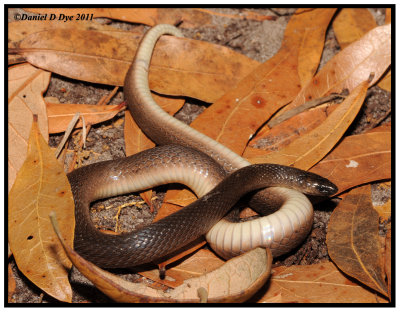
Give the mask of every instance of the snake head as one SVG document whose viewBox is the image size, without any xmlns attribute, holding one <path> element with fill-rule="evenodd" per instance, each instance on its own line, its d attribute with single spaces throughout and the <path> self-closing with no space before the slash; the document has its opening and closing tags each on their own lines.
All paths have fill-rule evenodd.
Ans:
<svg viewBox="0 0 400 312">
<path fill-rule="evenodd" d="M 335 194 L 338 190 L 337 186 L 333 183 L 327 179 L 315 174 L 308 172 L 307 173 L 307 178 L 304 179 L 305 183 L 305 187 L 308 191 L 304 193 L 306 193 L 310 195 L 327 196 L 329 196 Z"/>
<path fill-rule="evenodd" d="M 326 180 L 322 183 L 316 183 L 315 188 L 316 189 L 318 190 L 321 195 L 329 196 L 335 194 L 338 190 L 337 186 L 328 180 L 324 178 L 322 179 Z"/>
</svg>

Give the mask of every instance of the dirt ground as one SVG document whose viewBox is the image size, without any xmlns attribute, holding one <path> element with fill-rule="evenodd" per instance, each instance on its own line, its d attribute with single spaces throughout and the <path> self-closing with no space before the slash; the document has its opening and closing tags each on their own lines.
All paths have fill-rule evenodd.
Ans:
<svg viewBox="0 0 400 312">
<path fill-rule="evenodd" d="M 252 10 L 262 14 L 276 16 L 276 20 L 259 21 L 235 19 L 218 16 L 213 16 L 213 27 L 207 26 L 194 29 L 183 29 L 184 36 L 223 45 L 258 61 L 264 62 L 274 55 L 279 49 L 287 23 L 295 9 L 271 9 L 263 8 Z M 283 265 L 311 264 L 328 260 L 328 255 L 325 240 L 327 222 L 338 198 L 316 206 L 313 229 L 308 239 L 296 250 L 275 260 L 275 264 Z M 92 127 L 89 133 L 87 145 L 88 156 L 82 160 L 84 164 L 117 158 L 125 156 L 123 132 L 124 120 L 124 111 L 111 120 Z M 94 104 L 98 102 L 102 96 L 109 93 L 113 88 L 105 86 L 76 81 L 52 74 L 51 82 L 45 96 L 57 97 L 61 103 L 79 103 Z M 375 126 L 391 121 L 391 94 L 377 87 L 373 87 L 356 121 L 347 134 L 360 133 L 371 127 L 371 120 L 376 122 Z M 141 201 L 140 197 L 133 195 L 126 195 L 99 202 L 92 206 L 92 220 L 102 229 L 114 230 L 116 225 L 115 216 L 121 203 L 137 201 Z M 151 223 L 163 196 L 161 187 L 156 194 L 158 198 L 155 212 L 151 213 L 147 205 L 138 205 L 122 209 L 119 216 L 119 224 L 118 231 L 125 232 Z M 12 297 L 11 302 L 20 303 L 57 302 L 41 291 L 19 272 L 12 257 L 10 261 L 17 286 L 16 290 Z M 74 291 L 73 302 L 110 302 L 110 300 L 94 288 L 91 283 L 76 270 L 72 270 L 71 279 Z M 188 124 L 210 104 L 191 99 L 175 116 Z M 329 27 L 320 68 L 334 55 L 340 50 L 331 26 Z M 126 29 L 132 29 L 136 26 L 120 22 L 114 22 L 104 19 L 99 19 L 101 22 Z M 379 25 L 383 24 L 385 13 L 384 9 L 371 9 Z M 385 197 L 390 197 L 390 193 L 383 193 L 376 185 L 373 189 L 376 200 Z M 123 93 L 121 87 L 119 92 L 115 95 L 110 104 L 120 104 L 123 100 Z M 129 280 L 135 280 L 140 277 L 130 272 L 121 269 L 120 273 Z M 50 139 L 50 146 L 57 146 L 61 139 L 61 135 L 53 135 Z M 212 9 L 219 12 L 236 14 L 244 9 Z M 14 11 L 19 9 L 9 10 L 9 16 L 12 16 Z M 72 143 L 67 147 L 71 149 L 76 148 Z M 103 209 L 110 205 L 111 209 Z"/>
</svg>

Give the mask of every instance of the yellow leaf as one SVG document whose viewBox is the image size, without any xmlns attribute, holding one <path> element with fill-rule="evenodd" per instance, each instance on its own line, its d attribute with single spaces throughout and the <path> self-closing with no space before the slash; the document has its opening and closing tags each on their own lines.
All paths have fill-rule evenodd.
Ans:
<svg viewBox="0 0 400 312">
<path fill-rule="evenodd" d="M 72 266 L 66 255 L 53 230 L 48 216 L 51 211 L 57 211 L 60 223 L 65 234 L 65 242 L 68 246 L 72 246 L 74 231 L 74 205 L 69 183 L 62 167 L 54 156 L 54 152 L 50 149 L 38 130 L 37 122 L 33 122 L 31 134 L 29 138 L 28 153 L 26 160 L 17 175 L 14 185 L 9 194 L 9 205 L 8 209 L 9 219 L 9 243 L 19 270 L 29 279 L 41 289 L 58 300 L 72 302 L 72 291 L 68 279 L 68 269 Z"/>
</svg>

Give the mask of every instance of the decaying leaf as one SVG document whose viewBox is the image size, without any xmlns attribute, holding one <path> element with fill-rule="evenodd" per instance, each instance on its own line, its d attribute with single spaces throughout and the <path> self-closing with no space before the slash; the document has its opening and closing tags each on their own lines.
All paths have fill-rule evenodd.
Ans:
<svg viewBox="0 0 400 312">
<path fill-rule="evenodd" d="M 271 277 L 269 285 L 261 299 L 257 302 L 264 303 L 339 303 L 387 303 L 387 300 L 381 297 L 348 279 L 343 273 L 338 270 L 334 264 L 330 262 L 317 264 L 286 267 L 282 266 L 273 268 L 271 272 Z"/>
<path fill-rule="evenodd" d="M 17 174 L 25 159 L 27 151 L 28 140 L 32 124 L 32 114 L 38 114 L 39 129 L 47 142 L 48 140 L 48 130 L 46 108 L 42 94 L 46 90 L 50 80 L 50 73 L 36 68 L 27 63 L 9 68 L 8 95 L 8 175 L 8 186 L 10 191 Z"/>
<path fill-rule="evenodd" d="M 109 297 L 118 302 L 128 302 L 132 303 L 145 302 L 171 302 L 194 303 L 199 302 L 199 297 L 197 292 L 199 288 L 204 288 L 208 294 L 207 302 L 242 302 L 250 298 L 266 281 L 269 277 L 272 261 L 272 255 L 268 249 L 257 248 L 242 255 L 227 261 L 224 265 L 210 273 L 194 278 L 186 280 L 184 284 L 167 293 L 160 290 L 151 288 L 143 284 L 131 283 L 119 277 L 101 269 L 81 257 L 71 248 L 64 243 L 63 246 L 75 267 L 84 275 L 100 290 Z M 62 244 L 63 240 L 55 222 L 53 220 L 53 224 Z"/>
<path fill-rule="evenodd" d="M 98 105 L 76 104 L 63 104 L 59 103 L 55 104 L 50 102 L 46 102 L 47 113 L 48 117 L 49 129 L 49 133 L 57 133 L 64 132 L 67 128 L 69 123 L 76 113 L 76 112 L 80 112 L 80 115 L 85 118 L 86 125 L 90 124 L 90 125 L 102 122 L 110 119 L 114 117 L 124 106 L 120 105 Z M 79 120 L 75 127 L 78 128 L 82 128 L 82 120 Z"/>
<path fill-rule="evenodd" d="M 390 127 L 385 126 L 381 126 L 382 131 L 372 131 L 365 133 L 346 137 L 323 159 L 309 170 L 329 179 L 338 186 L 338 194 L 346 190 L 355 186 L 370 182 L 388 179 L 391 179 L 391 134 Z"/>
<path fill-rule="evenodd" d="M 248 160 L 254 163 L 272 163 L 293 166 L 300 169 L 307 170 L 320 160 L 335 146 L 352 122 L 356 116 L 363 103 L 368 87 L 368 80 L 358 85 L 342 104 L 330 114 L 323 123 L 305 135 L 303 135 L 286 147 L 278 151 L 270 153 L 263 157 L 252 158 Z"/>
<path fill-rule="evenodd" d="M 66 29 L 58 28 L 32 34 L 21 41 L 17 52 L 25 57 L 27 61 L 36 66 L 70 78 L 97 83 L 122 86 L 127 72 L 135 54 L 141 35 L 129 32 L 120 32 L 118 37 L 92 30 Z M 219 98 L 223 93 L 236 84 L 260 63 L 222 46 L 200 41 L 170 36 L 163 36 L 157 43 L 152 58 L 149 75 L 150 88 L 158 93 L 171 95 L 192 97 L 208 102 L 212 102 Z M 203 92 L 206 85 L 208 92 Z"/>
<path fill-rule="evenodd" d="M 9 243 L 19 270 L 30 280 L 45 292 L 61 301 L 72 302 L 72 291 L 68 279 L 68 269 L 72 266 L 68 259 L 52 228 L 48 215 L 53 210 L 58 212 L 58 221 L 65 234 L 64 241 L 67 246 L 72 246 L 74 231 L 74 205 L 69 183 L 62 167 L 55 158 L 54 154 L 41 135 L 36 122 L 33 122 L 31 134 L 29 138 L 28 153 L 26 160 L 18 173 L 14 184 L 9 194 L 8 223 Z"/>
<path fill-rule="evenodd" d="M 378 213 L 372 208 L 370 184 L 351 190 L 344 199 L 333 212 L 328 225 L 327 242 L 329 256 L 342 271 L 378 292 L 386 296 L 388 295 L 388 290 L 385 278 L 383 261 L 378 233 L 379 225 L 379 218 Z"/>
</svg>

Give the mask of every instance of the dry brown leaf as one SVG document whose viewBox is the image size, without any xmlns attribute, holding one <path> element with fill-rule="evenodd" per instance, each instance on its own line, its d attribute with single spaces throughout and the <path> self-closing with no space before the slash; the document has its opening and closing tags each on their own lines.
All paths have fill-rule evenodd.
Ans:
<svg viewBox="0 0 400 312">
<path fill-rule="evenodd" d="M 331 153 L 309 170 L 331 180 L 338 188 L 338 194 L 346 190 L 355 186 L 379 180 L 391 179 L 391 133 L 390 128 L 384 127 L 378 127 L 385 131 L 379 132 L 369 132 L 362 134 L 345 137 Z"/>
<path fill-rule="evenodd" d="M 21 41 L 16 52 L 24 56 L 31 64 L 67 77 L 97 83 L 122 86 L 124 81 L 126 73 L 132 61 L 141 36 L 130 32 L 120 32 L 118 37 L 96 31 L 75 29 L 52 29 L 32 34 Z M 150 88 L 158 93 L 178 96 L 182 95 L 200 99 L 207 102 L 212 102 L 219 98 L 223 93 L 236 84 L 260 63 L 227 48 L 206 42 L 168 36 L 163 36 L 158 42 L 153 54 L 149 75 Z M 208 92 L 203 92 L 206 87 Z"/>
<path fill-rule="evenodd" d="M 40 32 L 52 29 L 69 29 L 69 31 L 78 30 L 95 30 L 118 38 L 122 34 L 126 33 L 126 31 L 120 30 L 112 26 L 98 23 L 94 21 L 74 21 L 66 23 L 67 22 L 56 20 L 51 21 L 47 19 L 48 20 L 36 21 L 38 20 L 28 21 L 28 20 L 9 23 L 8 36 L 8 48 L 18 48 L 20 42 L 31 34 Z M 137 35 L 141 35 L 138 32 Z"/>
<path fill-rule="evenodd" d="M 355 41 L 359 40 L 363 35 L 377 26 L 377 25 L 373 16 L 367 8 L 343 8 L 335 18 L 332 25 L 334 30 L 336 39 L 340 45 L 341 49 L 343 49 Z"/>
<path fill-rule="evenodd" d="M 326 27 L 315 27 L 316 25 L 320 25 L 323 19 L 323 25 L 325 25 L 325 18 L 330 20 L 331 16 L 327 16 L 318 16 L 318 19 L 305 24 L 309 26 L 305 28 L 304 33 L 304 38 L 299 48 L 298 59 L 298 73 L 300 81 L 301 86 L 303 87 L 310 81 L 317 71 L 324 46 L 325 41 Z M 336 11 L 332 10 L 332 15 Z"/>
<path fill-rule="evenodd" d="M 374 28 L 359 40 L 352 43 L 332 58 L 302 90 L 296 97 L 293 102 L 280 111 L 278 115 L 286 111 L 303 104 L 307 101 L 319 98 L 332 93 L 340 93 L 347 88 L 350 92 L 361 83 L 369 79 L 371 73 L 374 73 L 374 77 L 370 82 L 370 86 L 376 82 L 387 69 L 391 62 L 391 25 L 385 25 Z"/>
<path fill-rule="evenodd" d="M 67 128 L 71 120 L 78 111 L 85 119 L 86 125 L 91 125 L 102 122 L 108 120 L 112 118 L 120 111 L 124 108 L 124 105 L 99 105 L 77 104 L 66 104 L 46 102 L 47 113 L 48 117 L 49 129 L 49 133 L 57 133 L 64 132 Z M 81 118 L 75 127 L 80 128 L 82 127 L 82 123 Z"/>
<path fill-rule="evenodd" d="M 342 273 L 338 270 L 334 264 L 329 262 L 311 265 L 305 265 L 286 267 L 282 266 L 273 268 L 271 274 L 270 285 L 263 296 L 258 302 L 267 303 L 275 302 L 282 303 L 379 303 L 387 303 L 387 301 L 350 280 Z"/>
<path fill-rule="evenodd" d="M 390 92 L 391 90 L 391 71 L 389 71 L 381 80 L 378 84 L 379 87 L 385 90 Z M 385 24 L 391 24 L 391 8 L 386 8 L 385 20 Z"/>
<path fill-rule="evenodd" d="M 86 8 L 74 9 L 62 8 L 58 9 L 54 8 L 27 8 L 26 11 L 44 14 L 55 14 L 58 16 L 62 14 L 76 17 L 73 19 L 76 20 L 77 14 L 93 14 L 93 18 L 102 17 L 140 24 L 140 23 L 152 26 L 165 23 L 174 25 L 181 22 L 180 27 L 189 28 L 203 27 L 210 23 L 212 17 L 209 13 L 198 10 L 194 8 L 111 8 Z"/>
<path fill-rule="evenodd" d="M 9 193 L 8 224 L 9 243 L 19 270 L 36 285 L 48 294 L 61 301 L 72 302 L 72 291 L 68 279 L 68 269 L 71 268 L 71 263 L 66 255 L 53 230 L 48 216 L 51 211 L 56 211 L 59 217 L 58 221 L 64 232 L 65 245 L 72 246 L 74 233 L 74 205 L 69 183 L 62 167 L 55 158 L 54 154 L 41 135 L 36 122 L 33 122 L 31 134 L 29 138 L 28 153 L 26 160 L 17 175 L 14 185 Z"/>
<path fill-rule="evenodd" d="M 25 159 L 27 151 L 28 140 L 32 124 L 32 114 L 38 115 L 39 123 L 39 129 L 46 141 L 48 141 L 48 125 L 46 109 L 42 94 L 46 90 L 50 80 L 50 73 L 36 68 L 29 64 L 21 64 L 9 68 L 8 73 L 8 168 L 8 189 L 10 190 L 13 184 L 17 174 Z"/>
<path fill-rule="evenodd" d="M 342 202 L 336 207 L 331 216 L 329 221 L 327 235 L 327 244 L 329 256 L 342 271 L 366 285 L 387 297 L 387 285 L 385 281 L 384 265 L 378 233 L 379 227 L 379 217 L 377 212 L 373 209 L 371 201 L 371 189 L 369 184 L 352 190 L 348 193 Z"/>
<path fill-rule="evenodd" d="M 315 27 L 325 29 L 336 9 L 317 9 L 309 11 L 299 9 L 297 14 L 292 17 L 287 26 L 281 48 L 278 53 L 266 62 L 259 66 L 239 83 L 236 88 L 232 89 L 211 106 L 204 111 L 191 125 L 194 128 L 223 144 L 237 153 L 242 154 L 251 135 L 278 109 L 289 102 L 300 91 L 300 83 L 297 71 L 298 58 L 292 56 L 298 55 L 300 48 L 304 49 L 303 43 L 305 35 L 311 33 L 306 31 L 310 22 L 314 23 Z M 310 32 L 314 35 L 319 32 Z"/>
<path fill-rule="evenodd" d="M 304 135 L 322 123 L 327 117 L 330 114 L 338 107 L 338 104 L 329 105 L 322 105 L 310 110 L 305 111 L 289 119 L 282 122 L 271 129 L 268 127 L 263 127 L 249 143 L 242 157 L 249 158 L 256 157 L 265 155 L 270 152 L 279 150 L 285 147 L 301 136 Z"/>
<path fill-rule="evenodd" d="M 76 268 L 96 286 L 101 291 L 116 302 L 128 302 L 133 303 L 146 302 L 171 302 L 194 303 L 199 302 L 198 289 L 205 288 L 208 294 L 208 302 L 243 302 L 249 298 L 265 283 L 269 276 L 272 262 L 272 256 L 270 251 L 261 248 L 257 248 L 242 255 L 228 261 L 222 266 L 210 273 L 194 278 L 186 280 L 184 284 L 167 293 L 163 292 L 162 290 L 150 288 L 144 284 L 135 283 L 131 283 L 119 277 L 101 269 L 81 257 L 72 249 L 68 245 L 63 245 L 65 250 Z M 64 242 L 56 225 L 54 225 L 57 233 L 61 242 Z"/>
<path fill-rule="evenodd" d="M 200 249 L 195 253 L 188 258 L 176 265 L 174 265 L 168 268 L 165 273 L 166 277 L 162 281 L 159 277 L 159 270 L 155 269 L 142 272 L 140 274 L 158 283 L 174 288 L 184 283 L 184 281 L 190 278 L 197 277 L 205 274 L 211 272 L 224 264 L 225 261 L 221 260 L 221 258 L 217 257 L 214 253 L 207 249 Z"/>
<path fill-rule="evenodd" d="M 272 163 L 284 165 L 293 166 L 300 169 L 307 170 L 324 157 L 337 143 L 355 118 L 363 103 L 368 87 L 368 81 L 365 81 L 352 91 L 352 92 L 326 119 L 323 123 L 305 135 L 303 135 L 286 147 L 278 151 L 270 153 L 263 157 L 252 158 L 248 160 L 253 163 Z"/>
<path fill-rule="evenodd" d="M 353 42 L 360 39 L 364 35 L 369 31 L 376 27 L 377 25 L 374 18 L 368 9 L 364 8 L 343 8 L 340 12 L 336 17 L 333 23 L 333 28 L 335 32 L 336 39 L 337 39 L 342 49 L 344 48 Z M 387 91 L 391 91 L 391 72 L 389 71 L 381 80 L 378 85 L 378 86 Z M 389 13 L 389 20 L 386 18 L 386 24 L 390 24 L 390 12 Z M 388 14 L 385 15 L 388 17 Z"/>
</svg>

